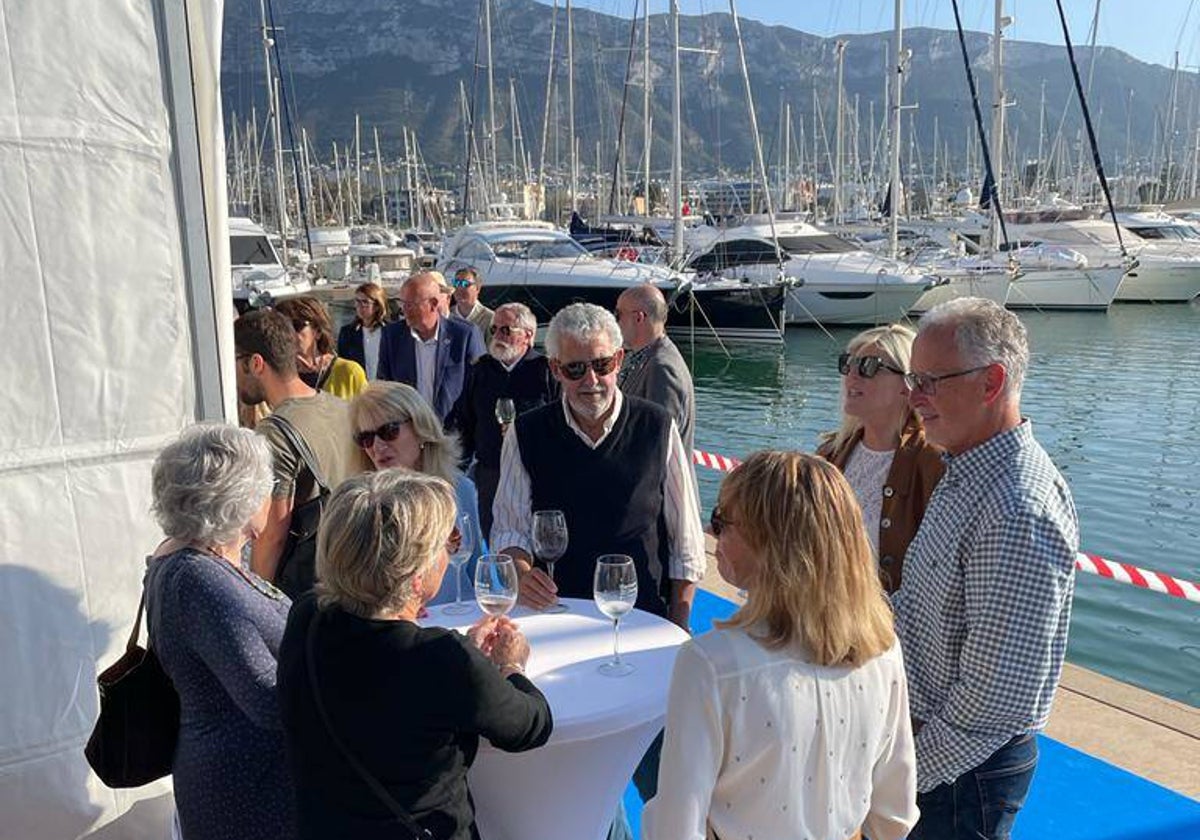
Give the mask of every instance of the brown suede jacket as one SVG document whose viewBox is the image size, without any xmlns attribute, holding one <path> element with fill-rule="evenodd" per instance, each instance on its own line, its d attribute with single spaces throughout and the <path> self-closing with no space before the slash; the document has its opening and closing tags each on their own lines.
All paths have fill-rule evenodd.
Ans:
<svg viewBox="0 0 1200 840">
<path fill-rule="evenodd" d="M 896 591 L 900 586 L 905 553 L 919 526 L 932 493 L 945 470 L 940 449 L 926 441 L 922 425 L 914 414 L 904 429 L 884 486 L 878 538 L 880 576 L 885 589 L 890 593 Z M 854 447 L 860 442 L 863 433 L 860 429 L 835 451 L 831 439 L 818 447 L 817 454 L 843 469 Z"/>
</svg>

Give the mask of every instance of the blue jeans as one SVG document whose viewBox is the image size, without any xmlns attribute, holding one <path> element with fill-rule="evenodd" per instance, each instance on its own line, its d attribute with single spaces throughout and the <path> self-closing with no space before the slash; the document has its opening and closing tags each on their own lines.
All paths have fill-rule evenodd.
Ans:
<svg viewBox="0 0 1200 840">
<path fill-rule="evenodd" d="M 907 840 L 1008 840 L 1017 814 L 1027 797 L 1038 760 L 1037 740 L 1033 733 L 1016 737 L 1000 748 L 981 765 L 963 774 L 951 783 L 941 785 L 917 797 L 920 819 Z"/>
</svg>

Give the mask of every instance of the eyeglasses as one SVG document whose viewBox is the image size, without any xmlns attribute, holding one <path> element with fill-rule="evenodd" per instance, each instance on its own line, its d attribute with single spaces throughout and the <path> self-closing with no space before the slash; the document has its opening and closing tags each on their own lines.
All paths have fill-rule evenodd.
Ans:
<svg viewBox="0 0 1200 840">
<path fill-rule="evenodd" d="M 385 442 L 392 442 L 396 440 L 404 423 L 399 421 L 392 421 L 384 424 L 373 430 L 368 430 L 355 433 L 353 437 L 354 442 L 362 449 L 370 449 L 374 444 L 376 437 Z"/>
<path fill-rule="evenodd" d="M 618 362 L 618 354 L 614 354 L 608 357 L 584 361 L 566 363 L 559 361 L 558 366 L 564 377 L 571 381 L 578 381 L 585 376 L 589 368 L 599 376 L 604 376 L 610 374 L 616 369 Z"/>
<path fill-rule="evenodd" d="M 841 353 L 838 358 L 838 371 L 843 376 L 848 376 L 852 368 L 856 366 L 858 374 L 863 378 L 869 379 L 874 377 L 882 368 L 899 375 L 904 376 L 905 372 L 889 364 L 879 356 L 857 356 L 847 353 Z"/>
<path fill-rule="evenodd" d="M 737 524 L 722 515 L 719 507 L 714 507 L 710 517 L 710 529 L 714 537 L 719 537 L 725 528 Z"/>
<path fill-rule="evenodd" d="M 519 326 L 501 325 L 494 324 L 490 326 L 489 331 L 491 335 L 499 334 L 505 336 L 512 336 L 522 332 L 528 332 L 527 329 Z"/>
<path fill-rule="evenodd" d="M 431 297 L 410 301 L 401 299 L 399 304 L 402 310 L 408 311 L 411 310 L 415 310 L 432 301 L 432 302 L 436 303 L 437 299 L 436 297 Z"/>
<path fill-rule="evenodd" d="M 371 307 L 374 303 L 373 299 L 362 298 L 354 298 L 354 305 L 357 307 Z"/>
<path fill-rule="evenodd" d="M 950 373 L 938 375 L 923 373 L 904 373 L 904 382 L 909 391 L 918 392 L 926 396 L 934 396 L 937 391 L 937 384 L 944 380 L 960 377 L 987 369 L 992 365 L 988 364 Z"/>
<path fill-rule="evenodd" d="M 452 285 L 456 288 L 467 288 L 474 285 L 475 281 L 469 277 L 457 277 L 452 280 Z"/>
</svg>

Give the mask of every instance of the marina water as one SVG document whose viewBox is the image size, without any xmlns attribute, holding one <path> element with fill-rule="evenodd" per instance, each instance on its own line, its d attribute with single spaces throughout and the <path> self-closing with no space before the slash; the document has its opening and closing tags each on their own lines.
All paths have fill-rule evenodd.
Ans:
<svg viewBox="0 0 1200 840">
<path fill-rule="evenodd" d="M 1030 336 L 1032 357 L 1021 405 L 1038 438 L 1068 480 L 1080 515 L 1082 550 L 1197 582 L 1200 576 L 1200 301 L 1187 305 L 1114 305 L 1107 314 L 1022 312 Z M 820 433 L 837 428 L 840 387 L 835 358 L 857 330 L 788 329 L 784 347 L 731 346 L 728 359 L 716 346 L 676 340 L 695 373 L 697 404 L 696 448 L 737 458 L 762 448 L 814 449 Z M 1073 663 L 1200 707 L 1200 605 L 1081 573 L 1077 577 L 1068 659 Z M 705 513 L 714 503 L 722 474 L 697 467 Z"/>
</svg>

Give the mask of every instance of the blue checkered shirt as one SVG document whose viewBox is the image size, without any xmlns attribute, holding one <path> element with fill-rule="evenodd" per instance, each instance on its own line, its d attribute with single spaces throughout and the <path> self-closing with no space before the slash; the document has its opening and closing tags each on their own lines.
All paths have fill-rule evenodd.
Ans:
<svg viewBox="0 0 1200 840">
<path fill-rule="evenodd" d="M 1042 729 L 1048 718 L 1066 650 L 1079 524 L 1068 486 L 1025 422 L 957 456 L 946 456 L 947 470 L 932 496 L 921 525 L 906 554 L 902 587 L 893 597 L 898 634 L 904 650 L 912 716 L 925 724 L 916 737 L 919 792 L 926 792 L 977 767 L 1014 736 Z"/>
</svg>

